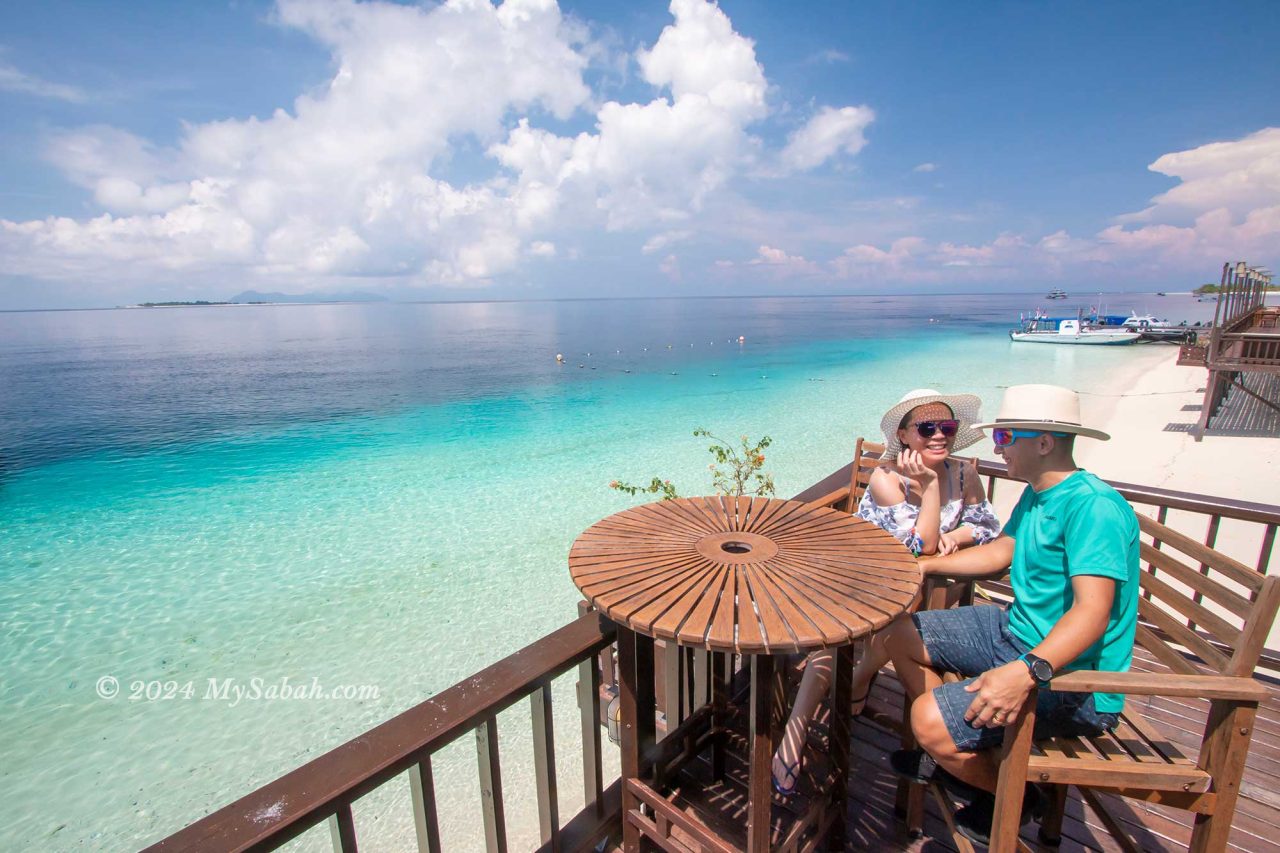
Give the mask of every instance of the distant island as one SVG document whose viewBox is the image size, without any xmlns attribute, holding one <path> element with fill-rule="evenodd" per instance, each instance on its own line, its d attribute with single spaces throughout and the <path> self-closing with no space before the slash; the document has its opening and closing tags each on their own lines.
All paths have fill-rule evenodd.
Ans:
<svg viewBox="0 0 1280 853">
<path fill-rule="evenodd" d="M 159 301 L 139 303 L 136 307 L 152 308 L 173 307 L 284 304 L 370 303 L 390 301 L 384 295 L 366 292 L 291 294 L 276 292 L 259 292 L 250 290 L 242 292 L 224 301 L 203 300 L 185 301 Z"/>
</svg>

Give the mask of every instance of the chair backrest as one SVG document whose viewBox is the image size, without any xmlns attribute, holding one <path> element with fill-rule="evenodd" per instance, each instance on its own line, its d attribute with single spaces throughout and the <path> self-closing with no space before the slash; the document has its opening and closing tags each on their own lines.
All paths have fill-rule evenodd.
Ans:
<svg viewBox="0 0 1280 853">
<path fill-rule="evenodd" d="M 851 474 L 850 495 L 848 508 L 851 513 L 856 511 L 873 473 L 880 463 L 880 458 L 885 449 L 884 444 L 869 441 L 859 436 L 856 443 Z"/>
<path fill-rule="evenodd" d="M 1136 642 L 1176 673 L 1251 676 L 1256 668 L 1280 605 L 1280 577 L 1269 577 L 1150 518 L 1139 513 L 1139 525 L 1144 537 L 1141 547 L 1142 570 L 1140 578 L 1139 623 Z M 1191 660 L 1182 649 L 1200 660 Z"/>
</svg>

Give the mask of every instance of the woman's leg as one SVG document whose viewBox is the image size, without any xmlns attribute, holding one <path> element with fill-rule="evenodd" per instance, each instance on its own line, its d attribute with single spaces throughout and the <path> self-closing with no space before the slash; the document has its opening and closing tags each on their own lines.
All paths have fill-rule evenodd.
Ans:
<svg viewBox="0 0 1280 853">
<path fill-rule="evenodd" d="M 791 714 L 786 724 L 781 742 L 773 760 L 772 770 L 775 784 L 784 790 L 793 787 L 799 775 L 800 761 L 807 737 L 809 724 L 823 697 L 830 688 L 835 655 L 829 649 L 812 653 L 807 657 L 804 671 Z"/>
</svg>

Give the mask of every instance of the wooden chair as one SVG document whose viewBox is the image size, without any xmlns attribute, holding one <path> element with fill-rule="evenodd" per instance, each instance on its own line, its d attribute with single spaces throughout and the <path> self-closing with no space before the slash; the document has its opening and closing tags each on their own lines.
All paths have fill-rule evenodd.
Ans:
<svg viewBox="0 0 1280 853">
<path fill-rule="evenodd" d="M 1140 514 L 1141 531 L 1152 540 L 1141 544 L 1141 593 L 1136 643 L 1169 670 L 1161 673 L 1071 671 L 1053 679 L 1048 689 L 1123 693 L 1128 699 L 1116 730 L 1098 738 L 1055 738 L 1033 743 L 1035 689 L 1015 725 L 1007 728 L 1002 749 L 997 805 L 990 849 L 999 853 L 1028 848 L 1017 837 L 1025 781 L 1051 786 L 1051 811 L 1041 823 L 1041 840 L 1054 844 L 1060 836 L 1067 786 L 1074 785 L 1125 849 L 1138 850 L 1095 794 L 1108 793 L 1188 810 L 1195 814 L 1190 851 L 1220 851 L 1226 847 L 1257 710 L 1267 692 L 1252 676 L 1280 604 L 1280 578 L 1267 576 Z M 1186 757 L 1141 716 L 1144 707 L 1158 696 L 1208 698 L 1210 707 L 1198 755 Z M 965 837 L 954 834 L 960 851 L 972 850 Z M 936 787 L 932 792 L 941 804 L 949 805 Z M 943 810 L 948 824 L 955 831 L 949 812 Z"/>
<path fill-rule="evenodd" d="M 856 512 L 860 501 L 868 486 L 873 472 L 880 464 L 880 458 L 885 449 L 885 444 L 868 441 L 863 438 L 859 437 L 856 442 L 851 473 L 850 495 L 847 510 L 851 513 Z"/>
</svg>

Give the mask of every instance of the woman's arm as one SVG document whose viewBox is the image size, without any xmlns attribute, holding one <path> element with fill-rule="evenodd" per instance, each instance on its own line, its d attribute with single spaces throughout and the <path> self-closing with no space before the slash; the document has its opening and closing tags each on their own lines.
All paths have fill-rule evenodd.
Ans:
<svg viewBox="0 0 1280 853">
<path fill-rule="evenodd" d="M 918 483 L 922 493 L 919 512 L 916 522 L 915 529 L 921 543 L 920 555 L 932 555 L 937 553 L 941 532 L 941 510 L 939 477 L 938 473 L 924 463 L 920 453 L 905 448 L 899 455 L 898 466 L 904 473 Z"/>
</svg>

